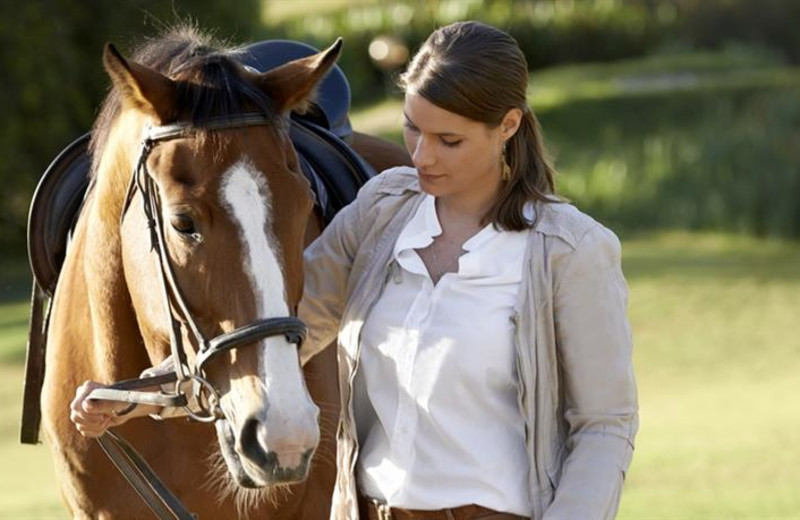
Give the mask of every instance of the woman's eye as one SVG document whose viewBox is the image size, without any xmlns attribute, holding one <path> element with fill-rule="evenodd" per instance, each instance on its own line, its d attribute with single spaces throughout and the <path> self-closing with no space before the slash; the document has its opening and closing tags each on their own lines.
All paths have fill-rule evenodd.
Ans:
<svg viewBox="0 0 800 520">
<path fill-rule="evenodd" d="M 442 142 L 445 146 L 453 148 L 456 147 L 461 144 L 461 140 L 450 141 L 443 139 L 442 138 Z"/>
<path fill-rule="evenodd" d="M 194 234 L 196 230 L 194 222 L 192 218 L 187 214 L 176 214 L 172 216 L 170 222 L 171 226 L 179 233 L 189 235 Z"/>
</svg>

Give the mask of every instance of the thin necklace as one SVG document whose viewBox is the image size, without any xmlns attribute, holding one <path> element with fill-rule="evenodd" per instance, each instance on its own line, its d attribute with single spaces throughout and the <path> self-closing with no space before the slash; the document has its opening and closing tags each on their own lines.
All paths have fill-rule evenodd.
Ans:
<svg viewBox="0 0 800 520">
<path fill-rule="evenodd" d="M 431 246 L 431 250 L 432 258 L 435 270 L 435 277 L 433 281 L 435 283 L 441 278 L 442 274 L 438 259 L 436 252 L 436 244 L 435 239 Z"/>
<path fill-rule="evenodd" d="M 431 258 L 432 256 L 434 271 L 435 269 L 434 283 L 438 281 L 445 273 L 446 275 L 445 269 L 442 268 L 439 262 L 438 256 L 436 252 L 437 248 L 438 241 L 434 240 L 430 246 Z M 444 266 L 445 268 L 449 267 L 449 264 Z"/>
</svg>

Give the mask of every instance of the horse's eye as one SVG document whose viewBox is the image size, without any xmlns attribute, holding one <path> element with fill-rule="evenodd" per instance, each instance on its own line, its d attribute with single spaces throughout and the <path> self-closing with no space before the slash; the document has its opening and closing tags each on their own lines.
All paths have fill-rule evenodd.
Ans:
<svg viewBox="0 0 800 520">
<path fill-rule="evenodd" d="M 191 217 L 187 214 L 175 214 L 171 216 L 170 223 L 175 230 L 180 233 L 189 235 L 195 233 L 196 230 L 194 222 Z"/>
</svg>

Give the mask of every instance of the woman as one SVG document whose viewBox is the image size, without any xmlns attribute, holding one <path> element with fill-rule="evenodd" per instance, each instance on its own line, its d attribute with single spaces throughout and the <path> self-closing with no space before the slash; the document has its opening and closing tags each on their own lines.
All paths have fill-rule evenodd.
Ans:
<svg viewBox="0 0 800 520">
<path fill-rule="evenodd" d="M 401 80 L 405 89 L 404 138 L 415 167 L 390 169 L 370 181 L 306 252 L 306 289 L 299 316 L 309 324 L 309 336 L 300 355 L 303 362 L 337 338 L 342 412 L 337 437 L 337 476 L 331 518 L 397 518 L 610 518 L 616 514 L 624 476 L 630 462 L 638 420 L 630 332 L 626 317 L 627 289 L 620 267 L 620 245 L 614 233 L 554 196 L 553 170 L 546 161 L 539 126 L 526 101 L 527 64 L 514 39 L 502 31 L 477 22 L 460 22 L 436 30 L 421 47 Z M 100 432 L 98 404 L 88 415 L 78 393 L 74 421 L 89 434 Z"/>
</svg>

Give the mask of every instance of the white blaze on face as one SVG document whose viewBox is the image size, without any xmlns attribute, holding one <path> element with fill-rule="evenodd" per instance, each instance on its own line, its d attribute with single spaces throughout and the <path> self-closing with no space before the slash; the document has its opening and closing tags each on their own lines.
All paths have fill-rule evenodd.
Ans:
<svg viewBox="0 0 800 520">
<path fill-rule="evenodd" d="M 255 296 L 257 319 L 289 316 L 283 272 L 279 258 L 279 246 L 268 231 L 271 211 L 268 186 L 263 177 L 249 161 L 241 160 L 225 172 L 221 186 L 222 203 L 239 229 L 243 255 L 242 266 L 245 273 L 250 277 Z M 316 431 L 317 409 L 308 396 L 299 365 L 296 346 L 290 343 L 282 336 L 272 336 L 259 343 L 260 374 L 269 403 L 263 403 L 261 421 L 264 426 L 259 432 L 260 441 L 271 450 L 277 452 L 281 466 L 288 467 L 304 451 L 316 444 Z"/>
</svg>

